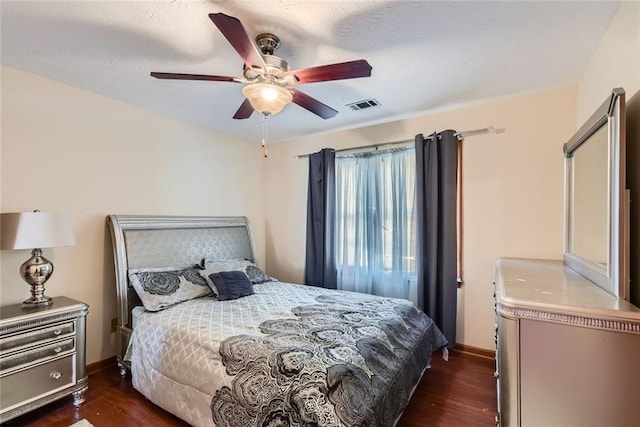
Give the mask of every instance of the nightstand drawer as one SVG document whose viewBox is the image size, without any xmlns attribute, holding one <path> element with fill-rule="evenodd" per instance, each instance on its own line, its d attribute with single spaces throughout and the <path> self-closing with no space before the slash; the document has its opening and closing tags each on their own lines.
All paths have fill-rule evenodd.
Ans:
<svg viewBox="0 0 640 427">
<path fill-rule="evenodd" d="M 66 339 L 55 341 L 43 346 L 37 347 L 0 358 L 0 374 L 4 373 L 4 371 L 24 365 L 26 365 L 34 363 L 59 356 L 65 353 L 75 350 L 75 339 L 71 337 Z"/>
<path fill-rule="evenodd" d="M 26 332 L 17 333 L 12 335 L 3 336 L 0 340 L 0 354 L 12 349 L 41 341 L 58 338 L 66 335 L 75 333 L 75 321 L 68 321 L 56 325 L 44 327 Z"/>
<path fill-rule="evenodd" d="M 0 377 L 0 409 L 4 411 L 15 405 L 24 405 L 26 401 L 38 399 L 59 389 L 71 386 L 75 384 L 74 372 L 74 361 L 75 355 L 72 354 L 66 357 L 31 368 Z"/>
</svg>

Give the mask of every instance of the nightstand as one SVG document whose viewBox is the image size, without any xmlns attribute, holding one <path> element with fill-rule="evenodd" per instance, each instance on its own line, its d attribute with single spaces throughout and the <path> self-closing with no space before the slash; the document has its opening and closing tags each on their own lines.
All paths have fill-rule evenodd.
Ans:
<svg viewBox="0 0 640 427">
<path fill-rule="evenodd" d="M 0 307 L 0 422 L 4 422 L 58 399 L 73 394 L 73 405 L 78 406 L 85 400 L 84 395 L 88 387 L 85 356 L 86 318 L 88 311 L 88 305 L 66 297 L 54 297 L 52 305 L 34 308 L 24 308 L 19 304 L 9 305 Z"/>
</svg>

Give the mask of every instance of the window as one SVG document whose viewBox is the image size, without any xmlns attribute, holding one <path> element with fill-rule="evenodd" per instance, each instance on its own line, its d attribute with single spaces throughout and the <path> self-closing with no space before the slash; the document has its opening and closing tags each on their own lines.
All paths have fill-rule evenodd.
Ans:
<svg viewBox="0 0 640 427">
<path fill-rule="evenodd" d="M 415 190 L 415 152 L 412 147 L 397 150 L 336 157 L 336 260 L 338 288 L 348 290 L 416 300 L 416 213 Z"/>
</svg>

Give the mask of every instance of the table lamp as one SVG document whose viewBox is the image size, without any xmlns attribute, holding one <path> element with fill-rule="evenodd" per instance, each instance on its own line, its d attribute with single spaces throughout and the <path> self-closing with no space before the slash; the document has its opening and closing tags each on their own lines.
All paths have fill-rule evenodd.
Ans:
<svg viewBox="0 0 640 427">
<path fill-rule="evenodd" d="M 42 255 L 42 248 L 76 245 L 71 222 L 67 215 L 60 213 L 48 213 L 35 211 L 22 213 L 0 213 L 0 249 L 7 250 L 32 249 L 31 257 L 21 265 L 20 270 L 21 277 L 31 286 L 31 297 L 23 302 L 22 306 L 29 307 L 45 306 L 51 304 L 53 299 L 44 295 L 45 289 L 44 285 L 53 272 L 53 264 Z"/>
</svg>

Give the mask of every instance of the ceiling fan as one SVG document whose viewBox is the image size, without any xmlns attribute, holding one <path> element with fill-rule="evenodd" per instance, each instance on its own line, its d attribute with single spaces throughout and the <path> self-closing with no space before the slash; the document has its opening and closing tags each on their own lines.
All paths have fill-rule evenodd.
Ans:
<svg viewBox="0 0 640 427">
<path fill-rule="evenodd" d="M 241 23 L 237 18 L 220 13 L 211 13 L 209 17 L 244 61 L 243 77 L 235 77 L 211 75 L 151 72 L 151 76 L 160 79 L 197 80 L 242 83 L 245 99 L 233 117 L 235 119 L 248 119 L 255 110 L 266 116 L 277 114 L 288 104 L 292 102 L 325 119 L 336 116 L 337 111 L 329 106 L 293 87 L 300 84 L 364 77 L 370 77 L 372 68 L 365 59 L 305 68 L 290 71 L 287 61 L 274 55 L 280 44 L 279 37 L 269 33 L 260 34 L 256 38 L 257 46 L 252 42 Z"/>
</svg>

